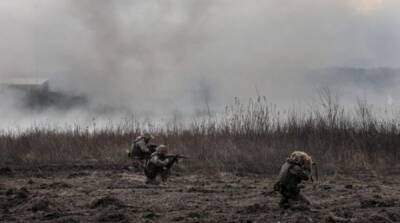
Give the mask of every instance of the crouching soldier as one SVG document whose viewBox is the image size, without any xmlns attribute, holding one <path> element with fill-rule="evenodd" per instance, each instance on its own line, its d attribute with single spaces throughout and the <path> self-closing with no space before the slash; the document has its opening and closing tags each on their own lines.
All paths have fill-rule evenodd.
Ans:
<svg viewBox="0 0 400 223">
<path fill-rule="evenodd" d="M 161 145 L 157 147 L 156 151 L 152 154 L 150 159 L 146 162 L 145 169 L 146 180 L 146 184 L 155 184 L 159 183 L 156 180 L 157 176 L 160 175 L 163 182 L 166 182 L 170 174 L 170 170 L 173 165 L 177 160 L 180 156 L 172 155 L 167 155 L 167 148 L 165 145 Z"/>
<path fill-rule="evenodd" d="M 298 151 L 294 151 L 290 156 L 283 165 L 279 174 L 277 183 L 274 186 L 274 190 L 280 192 L 282 196 L 280 203 L 280 207 L 285 209 L 291 207 L 291 201 L 299 201 L 304 203 L 308 205 L 312 203 L 299 191 L 302 187 L 299 185 L 303 180 L 306 181 L 311 179 L 312 158 L 304 152 Z"/>
<path fill-rule="evenodd" d="M 150 159 L 152 153 L 155 152 L 157 145 L 151 144 L 150 145 L 150 141 L 155 138 L 150 134 L 148 133 L 144 133 L 144 134 L 136 138 L 131 145 L 128 152 L 128 156 L 134 160 L 136 168 L 137 167 L 142 167 L 145 165 L 145 161 L 149 159 Z"/>
</svg>

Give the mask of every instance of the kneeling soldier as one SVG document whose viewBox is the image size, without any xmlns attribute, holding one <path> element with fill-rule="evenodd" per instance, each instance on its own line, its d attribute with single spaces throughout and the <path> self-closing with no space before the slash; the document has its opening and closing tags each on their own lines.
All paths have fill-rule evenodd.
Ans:
<svg viewBox="0 0 400 223">
<path fill-rule="evenodd" d="M 145 165 L 145 161 L 149 159 L 150 159 L 152 153 L 155 152 L 157 145 L 151 144 L 150 145 L 150 141 L 155 138 L 150 134 L 148 133 L 144 133 L 144 134 L 136 138 L 131 145 L 128 152 L 128 156 L 133 159 L 134 163 L 136 167 L 141 167 L 141 168 Z"/>
<path fill-rule="evenodd" d="M 177 159 L 177 157 L 167 157 L 167 148 L 165 145 L 161 145 L 157 147 L 156 151 L 152 154 L 150 159 L 146 162 L 145 169 L 146 180 L 146 184 L 153 183 L 157 184 L 156 178 L 159 174 L 160 175 L 163 182 L 167 181 L 167 177 L 168 178 L 170 173 L 170 169 L 174 163 Z"/>
<path fill-rule="evenodd" d="M 298 185 L 303 181 L 306 181 L 312 178 L 311 173 L 312 163 L 312 159 L 309 155 L 304 152 L 298 151 L 294 151 L 290 156 L 283 165 L 279 174 L 278 181 L 274 186 L 274 190 L 279 191 L 282 196 L 280 203 L 280 207 L 285 208 L 285 209 L 290 207 L 290 201 L 299 201 L 303 202 L 307 204 L 312 204 L 300 191 L 302 187 Z"/>
</svg>

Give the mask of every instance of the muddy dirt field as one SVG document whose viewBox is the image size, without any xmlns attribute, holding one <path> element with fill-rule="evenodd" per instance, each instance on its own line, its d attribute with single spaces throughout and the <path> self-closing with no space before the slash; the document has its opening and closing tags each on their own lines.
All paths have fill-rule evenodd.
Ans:
<svg viewBox="0 0 400 223">
<path fill-rule="evenodd" d="M 333 176 L 325 177 L 315 189 L 311 185 L 307 185 L 303 192 L 315 203 L 309 207 L 300 205 L 288 210 L 282 210 L 278 208 L 279 194 L 269 194 L 273 184 L 273 177 L 248 175 L 240 176 L 228 174 L 207 175 L 174 174 L 167 184 L 155 185 L 145 185 L 143 174 L 121 167 L 104 167 L 100 168 L 91 166 L 55 167 L 48 166 L 39 168 L 26 168 L 6 167 L 0 168 L 0 222 L 7 222 L 361 222 L 400 222 L 400 176 L 375 177 L 370 174 L 360 174 L 356 177 Z"/>
</svg>

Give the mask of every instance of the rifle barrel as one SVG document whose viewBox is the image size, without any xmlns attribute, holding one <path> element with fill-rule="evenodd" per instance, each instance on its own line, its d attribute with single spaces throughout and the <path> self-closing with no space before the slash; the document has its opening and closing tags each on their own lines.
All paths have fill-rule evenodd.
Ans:
<svg viewBox="0 0 400 223">
<path fill-rule="evenodd" d="M 166 155 L 167 158 L 189 158 L 187 156 L 179 155 Z"/>
</svg>

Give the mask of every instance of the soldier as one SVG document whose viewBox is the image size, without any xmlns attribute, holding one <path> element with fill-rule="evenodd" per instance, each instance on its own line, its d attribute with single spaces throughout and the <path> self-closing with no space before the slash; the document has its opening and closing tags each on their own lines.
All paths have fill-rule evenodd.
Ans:
<svg viewBox="0 0 400 223">
<path fill-rule="evenodd" d="M 157 184 L 156 178 L 159 174 L 160 175 L 163 182 L 166 182 L 168 177 L 170 173 L 170 169 L 174 163 L 177 159 L 177 156 L 167 156 L 167 148 L 165 145 L 161 145 L 157 147 L 156 151 L 152 154 L 150 159 L 146 162 L 145 169 L 146 180 L 146 184 L 151 184 L 149 183 Z"/>
<path fill-rule="evenodd" d="M 282 166 L 279 174 L 278 181 L 274 186 L 274 190 L 280 192 L 282 196 L 280 203 L 280 207 L 286 209 L 291 206 L 290 201 L 300 201 L 308 205 L 312 203 L 299 191 L 303 187 L 299 185 L 303 180 L 306 181 L 311 178 L 312 159 L 309 155 L 304 152 L 298 151 L 294 151 Z"/>
<path fill-rule="evenodd" d="M 144 162 L 149 159 L 157 146 L 156 145 L 150 144 L 150 141 L 155 138 L 150 134 L 148 133 L 145 133 L 135 139 L 131 145 L 128 154 L 128 156 L 138 162 L 140 166 L 142 166 L 146 163 Z"/>
</svg>

